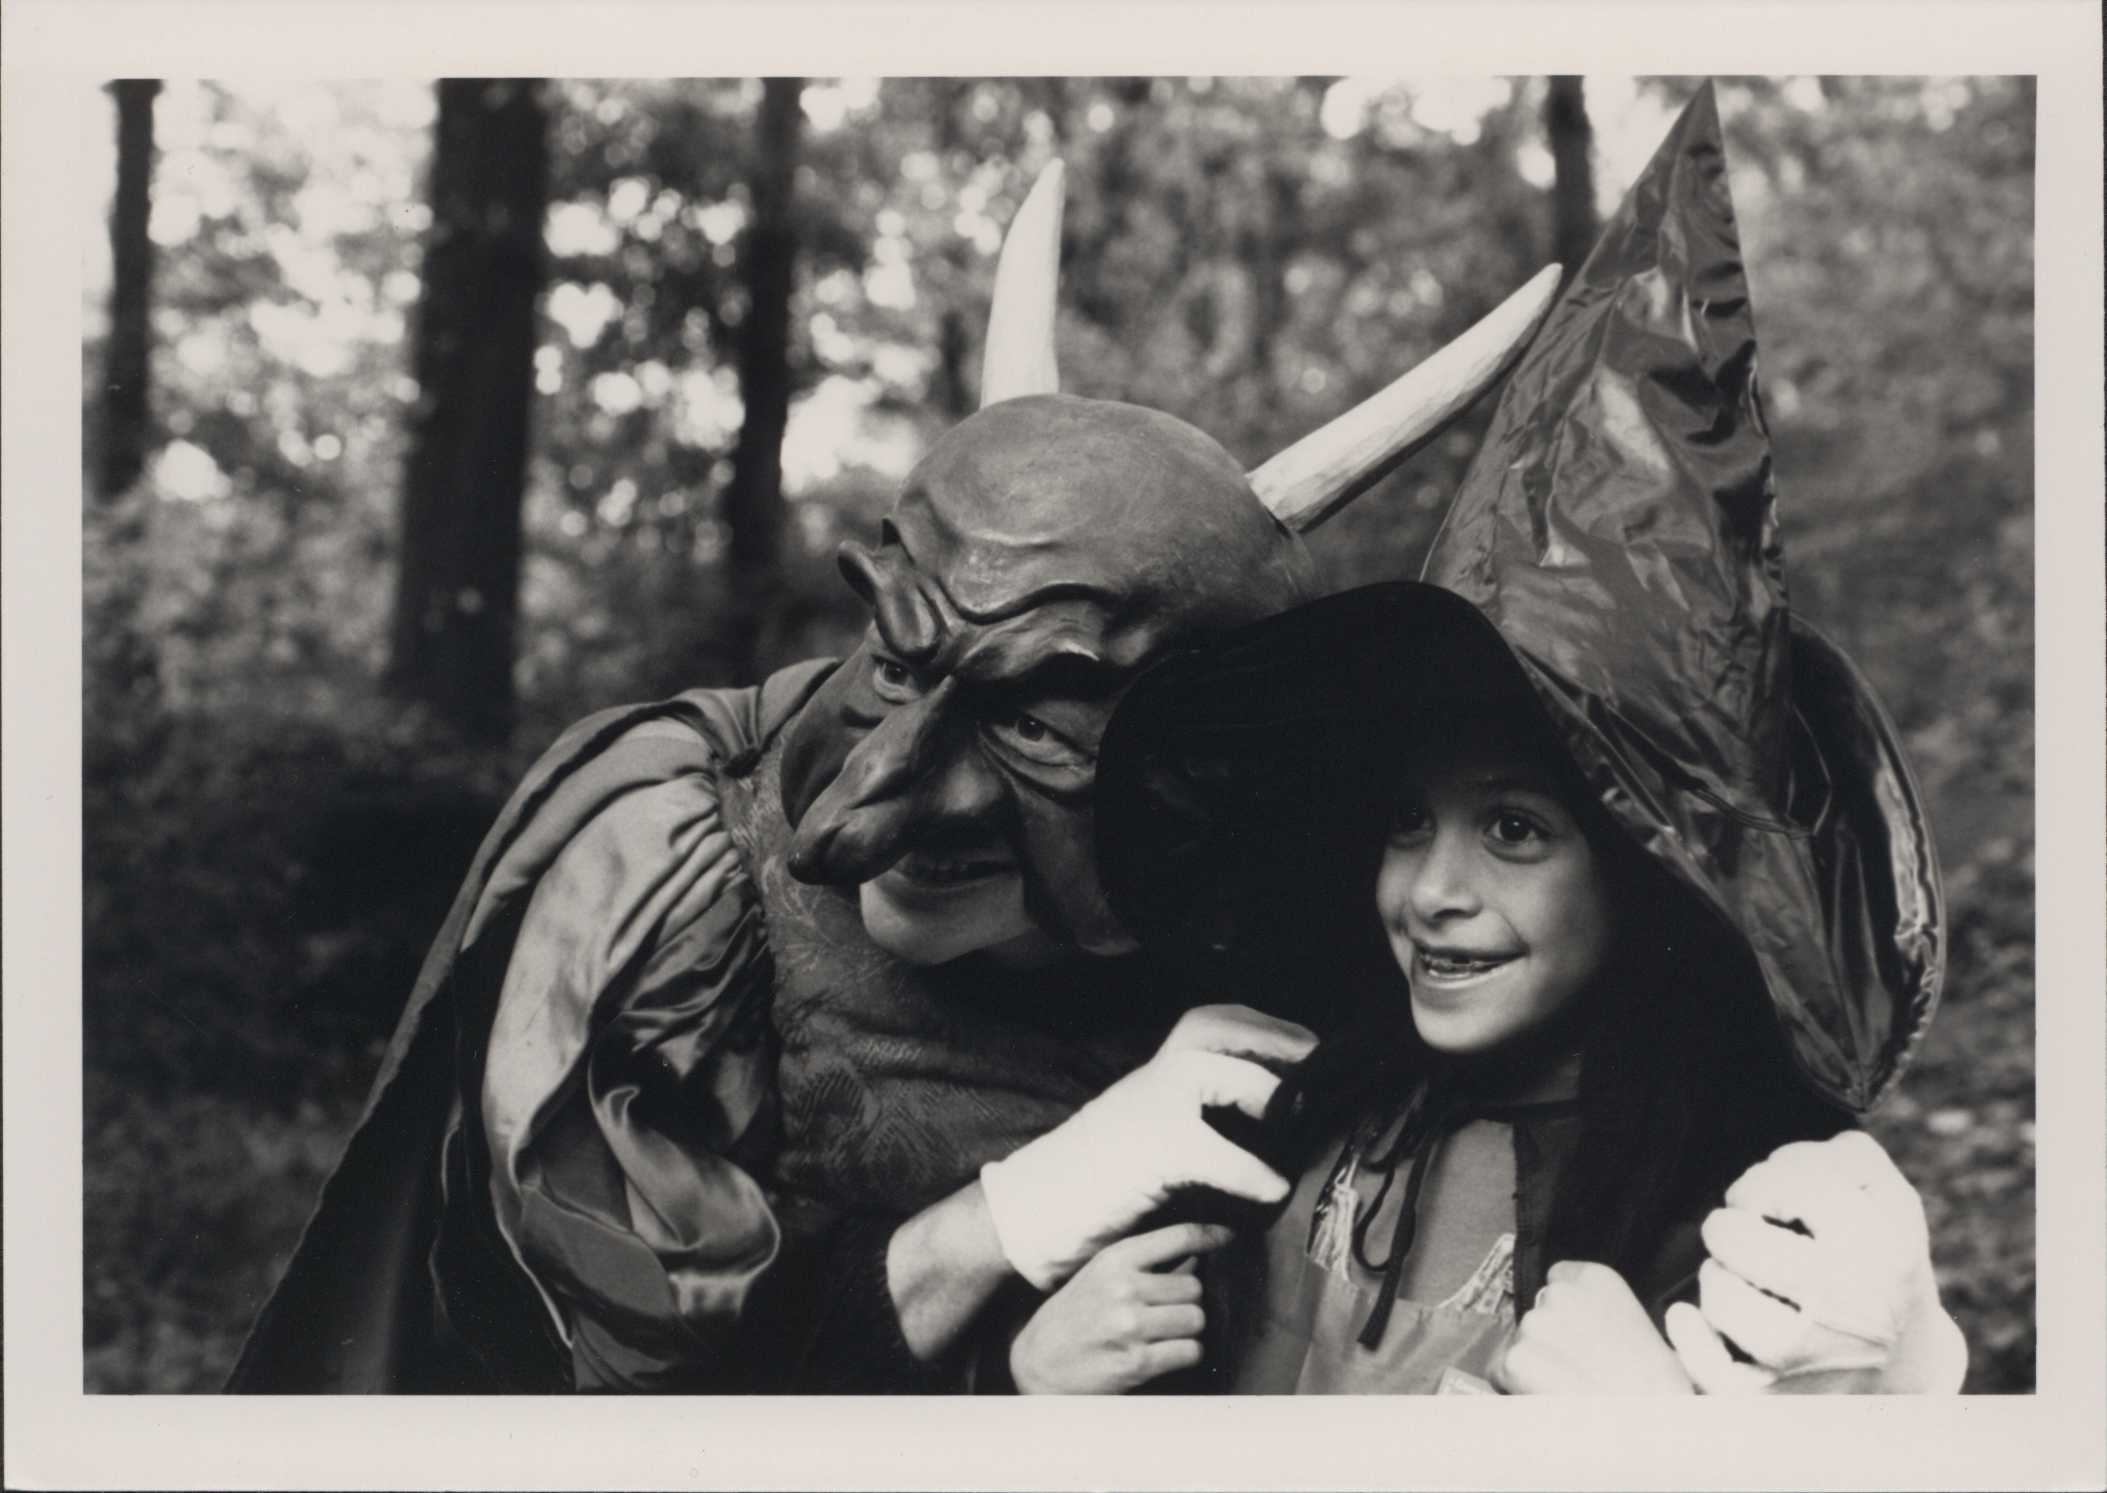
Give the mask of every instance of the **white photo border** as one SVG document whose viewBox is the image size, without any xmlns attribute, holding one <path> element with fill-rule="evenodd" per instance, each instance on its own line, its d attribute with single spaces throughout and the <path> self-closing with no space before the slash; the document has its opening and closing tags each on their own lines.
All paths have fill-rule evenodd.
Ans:
<svg viewBox="0 0 2107 1493">
<path fill-rule="evenodd" d="M 10 1487 L 1396 1487 L 2050 1487 L 2106 1484 L 2107 1120 L 2102 996 L 2107 688 L 2103 667 L 2101 32 L 2097 7 L 2075 0 L 1954 3 L 1170 3 L 1163 1 L 780 0 L 775 5 L 448 0 L 12 0 L 0 16 L 4 444 L 0 444 L 1 784 L 4 788 L 5 1450 Z M 2038 76 L 2036 442 L 2038 968 L 2039 1390 L 2031 1396 L 1968 1399 L 1633 1402 L 1134 1400 L 272 1400 L 86 1395 L 81 1390 L 80 746 L 79 233 L 85 191 L 74 161 L 80 95 L 111 76 L 745 75 L 1356 73 L 1379 57 L 1415 73 L 2018 73 Z"/>
</svg>

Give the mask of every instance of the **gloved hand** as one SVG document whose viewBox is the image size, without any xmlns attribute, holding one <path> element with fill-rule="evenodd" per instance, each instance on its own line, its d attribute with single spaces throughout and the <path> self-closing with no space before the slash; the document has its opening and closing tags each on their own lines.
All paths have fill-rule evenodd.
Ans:
<svg viewBox="0 0 2107 1493">
<path fill-rule="evenodd" d="M 1677 1356 L 1659 1334 L 1625 1278 L 1611 1267 L 1591 1262 L 1560 1261 L 1551 1265 L 1534 1304 L 1519 1320 L 1515 1334 L 1492 1373 L 1492 1382 L 1507 1394 L 1690 1394 L 1695 1391 Z"/>
<path fill-rule="evenodd" d="M 1822 1142 L 1799 1142 L 1782 1147 L 1740 1177 L 1702 1227 L 1710 1258 L 1700 1270 L 1700 1307 L 1672 1309 L 1667 1326 L 1687 1369 L 1705 1392 L 1957 1393 L 1966 1367 L 1966 1345 L 1939 1303 L 1921 1200 L 1876 1141 L 1856 1130 Z M 1720 1334 L 1755 1359 L 1754 1367 L 1729 1362 Z"/>
<path fill-rule="evenodd" d="M 1284 1065 L 1298 1060 L 1316 1044 L 1309 1031 L 1239 1006 L 1202 1007 L 1184 1017 L 1149 1062 L 1114 1084 L 1063 1124 L 982 1170 L 980 1181 L 1002 1251 L 1019 1274 L 1043 1292 L 1056 1288 L 1101 1249 L 1124 1236 L 1183 1187 L 1204 1186 L 1261 1204 L 1278 1203 L 1291 1189 L 1288 1180 L 1219 1134 L 1201 1115 L 1204 1108 L 1229 1105 L 1257 1119 L 1279 1080 L 1262 1062 Z"/>
</svg>

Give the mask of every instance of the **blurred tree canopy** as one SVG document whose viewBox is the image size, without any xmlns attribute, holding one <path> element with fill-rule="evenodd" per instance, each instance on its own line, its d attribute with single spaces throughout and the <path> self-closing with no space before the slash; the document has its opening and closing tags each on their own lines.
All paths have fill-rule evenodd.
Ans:
<svg viewBox="0 0 2107 1493">
<path fill-rule="evenodd" d="M 224 1368 L 358 1102 L 373 1057 L 481 829 L 524 760 L 578 713 L 842 649 L 861 623 L 830 561 L 840 537 L 867 533 L 919 451 L 977 402 L 978 347 L 1001 232 L 1039 168 L 1058 154 L 1070 168 L 1060 335 L 1064 388 L 1169 409 L 1253 465 L 1402 373 L 1497 302 L 1616 201 L 1696 80 L 1011 79 L 568 81 L 539 84 L 548 152 L 512 668 L 518 723 L 501 749 L 382 691 L 413 441 L 429 395 L 412 352 L 435 224 L 427 186 L 440 107 L 432 85 L 170 83 L 153 102 L 151 369 L 136 481 L 85 512 L 89 1383 L 110 1389 L 207 1387 Z M 1880 1132 L 1927 1194 L 1945 1288 L 1975 1343 L 1977 1387 L 2032 1384 L 2032 261 L 2034 101 L 2028 78 L 1722 79 L 1720 97 L 1763 351 L 1794 603 L 1857 655 L 1896 712 L 1930 796 L 1957 916 L 1947 1008 Z M 1332 585 L 1412 574 L 1483 427 L 1483 408 L 1313 537 Z M 99 407 L 110 357 L 108 213 L 82 231 L 90 249 L 83 406 Z M 97 118 L 116 188 L 116 108 Z M 114 460 L 91 434 L 85 473 Z"/>
</svg>

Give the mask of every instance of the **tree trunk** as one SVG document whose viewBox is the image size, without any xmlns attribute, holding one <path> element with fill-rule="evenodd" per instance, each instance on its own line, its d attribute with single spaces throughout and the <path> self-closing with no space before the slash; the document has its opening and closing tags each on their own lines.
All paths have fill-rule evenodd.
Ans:
<svg viewBox="0 0 2107 1493">
<path fill-rule="evenodd" d="M 802 121 L 800 78 L 766 79 L 756 124 L 755 163 L 749 185 L 753 217 L 742 244 L 741 275 L 747 294 L 746 317 L 739 331 L 738 365 L 743 414 L 723 510 L 730 530 L 727 555 L 735 590 L 728 611 L 728 652 L 735 668 L 748 680 L 757 677 L 765 662 L 761 640 L 765 621 L 779 590 L 783 519 L 781 450 L 792 389 L 790 361 L 791 302 L 797 247 L 793 199 Z"/>
<path fill-rule="evenodd" d="M 974 408 L 968 382 L 967 362 L 970 355 L 970 339 L 964 314 L 953 304 L 946 307 L 939 318 L 938 337 L 939 365 L 935 382 L 936 402 L 949 423 L 956 423 L 972 413 Z M 948 263 L 964 257 L 947 245 L 944 256 Z M 955 275 L 952 283 L 959 283 L 961 276 Z"/>
<path fill-rule="evenodd" d="M 1265 173 L 1265 203 L 1263 213 L 1240 247 L 1240 256 L 1251 269 L 1255 294 L 1247 352 L 1248 365 L 1259 377 L 1259 384 L 1269 410 L 1278 402 L 1273 369 L 1273 351 L 1291 314 L 1286 284 L 1286 263 L 1295 248 L 1296 229 L 1301 217 L 1301 184 L 1298 175 L 1271 165 Z"/>
<path fill-rule="evenodd" d="M 1570 274 L 1582 264 L 1593 245 L 1599 229 L 1595 209 L 1595 193 L 1591 162 L 1592 131 L 1584 102 L 1582 80 L 1574 75 L 1551 76 L 1544 107 L 1544 126 L 1554 164 L 1552 193 L 1554 258 Z"/>
<path fill-rule="evenodd" d="M 419 389 L 407 466 L 389 684 L 478 740 L 500 740 L 510 726 L 523 497 L 528 455 L 548 169 L 546 122 L 540 87 L 532 80 L 443 80 L 438 86 L 439 108 L 429 186 L 432 220 L 426 245 L 413 365 Z"/>
<path fill-rule="evenodd" d="M 118 115 L 117 185 L 110 225 L 113 271 L 102 403 L 98 492 L 105 499 L 113 499 L 136 482 L 143 468 L 149 433 L 149 315 L 153 254 L 148 232 L 154 151 L 153 126 L 154 99 L 163 85 L 156 79 L 128 79 L 110 84 Z"/>
<path fill-rule="evenodd" d="M 974 411 L 967 370 L 972 341 L 965 316 L 957 304 L 957 288 L 963 284 L 968 270 L 964 242 L 957 233 L 946 235 L 942 254 L 951 291 L 938 321 L 938 367 L 935 388 L 937 403 L 949 423 L 956 423 Z M 957 81 L 936 83 L 936 147 L 939 158 L 947 164 L 959 143 L 958 115 L 971 89 L 966 84 Z"/>
</svg>

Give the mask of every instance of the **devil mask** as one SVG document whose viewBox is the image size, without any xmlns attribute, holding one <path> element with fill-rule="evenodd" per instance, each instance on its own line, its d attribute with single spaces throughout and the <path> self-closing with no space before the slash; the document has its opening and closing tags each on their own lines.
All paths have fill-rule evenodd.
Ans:
<svg viewBox="0 0 2107 1493">
<path fill-rule="evenodd" d="M 1120 694 L 1140 669 L 1186 638 L 1273 614 L 1315 594 L 1314 567 L 1299 537 L 1433 437 L 1495 378 L 1541 320 L 1556 289 L 1556 270 L 1546 270 L 1470 331 L 1384 391 L 1247 475 L 1212 438 L 1160 411 L 1057 394 L 1052 339 L 1062 185 L 1058 162 L 1044 172 L 1009 231 L 997 276 L 979 412 L 946 434 L 908 478 L 874 548 L 845 544 L 840 568 L 872 614 L 870 633 L 803 710 L 785 745 L 783 780 L 792 873 L 805 881 L 859 886 L 865 925 L 879 943 L 916 962 L 937 963 L 974 951 L 1121 953 L 1133 945 L 1105 904 L 1094 862 L 1091 799 L 1098 740 Z"/>
</svg>

